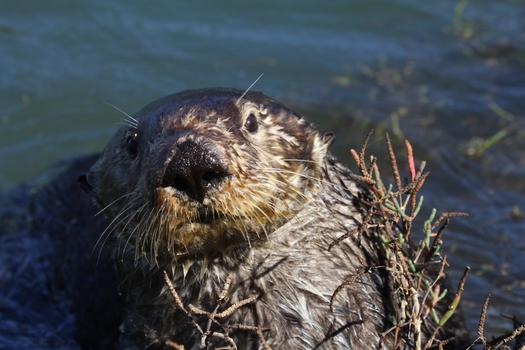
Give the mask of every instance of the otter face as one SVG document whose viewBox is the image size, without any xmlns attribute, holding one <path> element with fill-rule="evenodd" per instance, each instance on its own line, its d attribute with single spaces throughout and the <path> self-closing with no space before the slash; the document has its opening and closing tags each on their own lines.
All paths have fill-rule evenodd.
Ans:
<svg viewBox="0 0 525 350">
<path fill-rule="evenodd" d="M 333 139 L 332 134 L 322 134 L 304 119 L 261 93 L 249 92 L 240 101 L 241 91 L 225 89 L 203 89 L 186 91 L 165 97 L 146 106 L 130 119 L 128 123 L 116 132 L 96 164 L 79 181 L 84 188 L 91 192 L 112 223 L 109 231 L 117 231 L 125 244 L 135 247 L 136 252 L 147 255 L 154 259 L 163 254 L 174 255 L 209 250 L 217 251 L 225 254 L 240 244 L 250 244 L 257 240 L 271 238 L 271 233 L 289 220 L 314 195 L 328 149 Z"/>
</svg>

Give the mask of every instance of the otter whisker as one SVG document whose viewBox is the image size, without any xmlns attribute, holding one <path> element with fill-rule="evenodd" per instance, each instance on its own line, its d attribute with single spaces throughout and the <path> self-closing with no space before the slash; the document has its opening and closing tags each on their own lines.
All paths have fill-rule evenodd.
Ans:
<svg viewBox="0 0 525 350">
<path fill-rule="evenodd" d="M 256 216 L 254 213 L 250 216 L 250 211 L 241 210 L 241 207 L 233 207 L 233 215 L 230 215 L 233 219 L 241 223 L 250 222 L 258 222 L 258 227 L 262 228 L 266 235 L 268 234 L 267 230 L 260 217 Z M 264 216 L 269 221 L 267 222 L 272 222 L 271 218 L 258 206 L 256 202 L 245 193 L 239 193 L 238 191 L 234 191 L 232 202 L 248 202 L 252 206 Z M 251 247 L 251 236 L 250 231 L 253 230 L 257 233 L 258 232 L 254 228 L 250 228 L 245 224 L 240 229 L 244 237 L 248 240 L 248 243 Z"/>
<path fill-rule="evenodd" d="M 236 103 L 239 104 L 240 102 L 253 86 L 257 83 L 259 79 L 261 79 L 264 74 L 265 73 L 262 73 L 244 92 L 237 100 Z"/>
<path fill-rule="evenodd" d="M 164 202 L 162 207 L 158 210 L 157 210 L 155 219 L 150 226 L 155 226 L 155 229 L 149 229 L 145 232 L 152 232 L 150 240 L 153 244 L 150 243 L 150 254 L 156 257 L 160 249 L 162 243 L 166 242 L 169 251 L 174 246 L 174 240 L 175 236 L 169 233 L 169 222 L 166 217 L 166 213 L 168 209 L 166 201 Z"/>
<path fill-rule="evenodd" d="M 150 253 L 154 257 L 156 257 L 159 251 L 160 244 L 164 241 L 166 241 L 169 249 L 173 246 L 174 235 L 170 235 L 170 232 L 168 232 L 169 227 L 168 223 L 169 215 L 165 215 L 168 210 L 168 204 L 165 199 L 162 205 L 156 212 L 155 215 L 155 219 L 150 222 L 147 230 L 144 230 L 145 233 L 150 232 L 150 237 L 144 237 L 150 239 L 153 244 L 150 243 Z M 168 236 L 163 238 L 163 234 Z M 153 227 L 154 229 L 150 228 Z"/>
<path fill-rule="evenodd" d="M 139 215 L 142 211 L 147 205 L 147 203 L 145 203 L 140 207 L 136 210 L 136 211 L 132 213 L 127 217 L 128 219 L 122 230 L 124 233 L 133 218 Z M 122 252 L 122 256 L 123 258 L 128 245 L 132 239 L 133 235 L 141 226 L 140 224 L 136 225 L 135 226 L 131 232 L 129 233 L 124 245 Z M 136 243 L 135 246 L 136 248 Z"/>
<path fill-rule="evenodd" d="M 265 236 L 268 237 L 268 233 L 265 226 L 261 221 L 259 217 L 254 215 L 250 216 L 246 216 L 246 214 L 244 213 L 238 213 L 243 217 L 247 219 L 243 220 L 246 222 L 250 222 L 255 221 L 259 223 L 259 227 L 263 229 Z M 254 208 L 260 212 L 261 214 L 267 218 L 268 222 L 272 222 L 269 216 L 258 206 L 254 204 L 253 203 Z M 248 242 L 251 248 L 250 235 L 248 231 L 248 227 L 245 226 L 245 230 L 244 235 L 248 241 Z M 255 229 L 255 233 L 259 236 L 256 229 Z"/>
<path fill-rule="evenodd" d="M 232 211 L 234 212 L 230 213 L 227 213 L 227 217 L 232 221 L 234 221 L 242 224 L 242 226 L 238 227 L 237 228 L 245 239 L 246 239 L 249 246 L 250 248 L 251 246 L 251 240 L 249 232 L 249 228 L 244 223 L 245 220 L 246 222 L 246 216 L 244 211 L 239 210 L 239 208 L 234 207 Z"/>
<path fill-rule="evenodd" d="M 128 227 L 132 222 L 133 218 L 137 216 L 137 215 L 145 205 L 147 205 L 145 202 L 141 207 L 137 208 L 134 206 L 125 209 L 128 211 L 128 209 L 133 209 L 126 214 L 126 215 L 121 217 L 119 221 L 115 226 L 117 227 L 121 227 L 121 229 L 119 233 L 120 237 L 125 237 L 125 233 L 127 234 L 126 230 Z M 139 222 L 139 225 L 134 225 L 135 228 L 141 224 Z"/>
<path fill-rule="evenodd" d="M 256 201 L 254 201 L 252 197 L 249 194 L 245 193 L 239 193 L 237 190 L 236 193 L 237 199 L 241 199 L 241 203 L 243 201 L 250 203 L 255 208 L 260 211 L 261 214 L 270 222 L 272 221 L 268 215 L 260 208 Z M 269 206 L 270 206 L 271 202 L 267 202 L 263 204 Z"/>
<path fill-rule="evenodd" d="M 105 239 L 100 247 L 101 251 L 103 247 L 110 235 L 118 226 L 122 221 L 121 216 L 128 210 L 132 208 L 136 200 L 137 199 L 133 199 L 133 200 L 126 204 L 107 226 L 105 230 L 101 233 L 94 246 L 93 249 L 92 253 L 93 253 L 95 249 L 105 235 Z M 108 230 L 111 228 L 110 232 Z M 117 220 L 119 220 L 118 224 Z"/>
<path fill-rule="evenodd" d="M 158 248 L 161 242 L 165 239 L 162 235 L 163 231 L 165 231 L 165 221 L 166 221 L 164 213 L 168 204 L 164 201 L 160 209 L 151 208 L 150 213 L 147 215 L 153 219 L 148 220 L 148 225 L 144 227 L 141 231 L 140 236 L 140 240 L 136 247 L 136 253 L 137 255 L 141 252 L 146 255 L 146 250 L 149 249 L 149 253 L 153 260 L 153 262 L 156 262 L 158 252 Z"/>
<path fill-rule="evenodd" d="M 314 160 L 305 159 L 295 158 L 283 158 L 280 160 L 287 162 L 297 162 L 301 163 L 316 164 L 317 166 L 318 162 Z"/>
<path fill-rule="evenodd" d="M 114 105 L 111 104 L 105 101 L 103 101 L 103 102 L 120 112 L 125 115 L 128 119 L 125 119 L 125 121 L 129 124 L 125 124 L 132 127 L 137 128 L 138 126 L 138 120 L 134 118 L 130 115 Z"/>
<path fill-rule="evenodd" d="M 278 172 L 291 174 L 295 174 L 299 176 L 318 183 L 330 186 L 332 186 L 341 190 L 345 192 L 349 189 L 345 187 L 345 186 L 337 184 L 333 182 L 328 179 L 317 178 L 309 175 L 304 174 L 300 174 L 284 169 L 266 168 L 268 169 L 264 169 L 265 171 L 274 172 Z"/>
<path fill-rule="evenodd" d="M 316 181 L 317 182 L 322 181 L 322 179 L 306 174 L 304 174 L 297 172 L 285 169 L 272 167 L 270 168 L 264 168 L 260 169 L 263 171 L 267 171 L 271 172 L 288 174 L 302 177 L 312 181 Z"/>
<path fill-rule="evenodd" d="M 135 124 L 131 121 L 127 120 L 123 118 L 122 117 L 122 122 L 117 122 L 112 124 L 115 125 L 122 125 L 127 126 L 133 129 L 137 129 L 138 127 L 139 126 Z"/>
<path fill-rule="evenodd" d="M 166 201 L 165 200 L 160 208 L 156 208 L 152 206 L 146 214 L 149 219 L 142 223 L 141 221 L 141 229 L 138 238 L 136 248 L 136 254 L 142 253 L 145 254 L 147 248 L 146 246 L 148 241 L 153 242 L 160 238 L 160 231 L 163 226 L 161 219 L 163 218 L 162 214 L 166 205 Z M 150 254 L 154 254 L 154 248 L 151 243 L 149 248 Z"/>
<path fill-rule="evenodd" d="M 130 192 L 116 199 L 107 205 L 96 213 L 95 216 L 97 216 L 99 215 L 106 210 L 111 206 L 120 200 L 129 196 L 133 194 L 133 192 Z M 126 204 L 129 205 L 130 203 Z"/>
<path fill-rule="evenodd" d="M 304 199 L 308 199 L 308 198 L 307 194 L 303 193 L 298 189 L 291 187 L 289 183 L 284 180 L 274 178 L 267 176 L 261 176 L 262 181 L 263 180 L 268 180 L 268 183 L 264 183 L 259 186 L 264 187 L 270 189 L 268 190 L 276 189 L 280 192 L 287 193 L 287 192 L 291 192 L 303 198 Z M 271 184 L 272 181 L 279 183 L 277 184 Z M 283 187 L 279 187 L 276 185 L 280 184 L 284 186 Z"/>
</svg>

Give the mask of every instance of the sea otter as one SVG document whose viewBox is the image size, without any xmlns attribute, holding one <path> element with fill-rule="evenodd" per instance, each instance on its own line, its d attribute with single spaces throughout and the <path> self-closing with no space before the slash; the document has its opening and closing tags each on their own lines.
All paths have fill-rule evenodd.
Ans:
<svg viewBox="0 0 525 350">
<path fill-rule="evenodd" d="M 76 323 L 82 334 L 77 340 L 82 348 L 157 349 L 179 348 L 192 349 L 224 347 L 244 349 L 391 349 L 396 347 L 390 308 L 392 295 L 387 287 L 387 269 L 372 269 L 342 289 L 330 311 L 330 299 L 336 289 L 365 266 L 380 264 L 378 249 L 372 228 L 362 236 L 345 239 L 332 249 L 327 249 L 334 240 L 361 225 L 365 212 L 362 202 L 369 194 L 328 151 L 334 137 L 332 133 L 322 132 L 302 117 L 261 93 L 214 88 L 184 91 L 154 101 L 129 118 L 111 139 L 97 161 L 78 178 L 79 185 L 93 197 L 104 219 L 80 196 L 63 200 L 63 211 L 77 213 L 69 222 L 74 222 L 79 231 L 62 249 L 72 262 L 59 265 L 72 279 L 63 282 L 75 297 L 72 303 L 78 310 Z M 439 332 L 442 339 L 459 334 L 462 343 L 466 334 L 457 321 Z M 57 181 L 44 198 L 70 195 Z M 82 264 L 71 246 L 83 252 L 81 261 L 90 261 L 82 271 L 89 284 L 74 274 Z M 88 159 L 75 165 L 67 172 L 68 176 L 92 163 Z M 422 327 L 424 340 L 430 336 L 433 329 L 426 324 Z M 82 209 L 84 219 L 79 227 L 77 217 Z M 105 324 L 98 328 L 90 319 Z M 116 267 L 116 275 L 109 265 L 110 260 Z"/>
</svg>

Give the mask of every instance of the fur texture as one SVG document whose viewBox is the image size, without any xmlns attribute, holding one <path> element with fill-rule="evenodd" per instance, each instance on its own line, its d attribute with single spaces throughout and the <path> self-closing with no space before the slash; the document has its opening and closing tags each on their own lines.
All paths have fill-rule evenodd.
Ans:
<svg viewBox="0 0 525 350">
<path fill-rule="evenodd" d="M 124 301 L 123 328 L 120 347 L 128 349 L 147 349 L 167 348 L 167 340 L 198 350 L 204 338 L 184 312 L 175 303 L 162 277 L 165 270 L 183 304 L 212 312 L 228 275 L 233 277 L 228 295 L 229 303 L 219 310 L 257 295 L 257 299 L 223 318 L 210 330 L 227 333 L 239 349 L 259 349 L 264 345 L 255 332 L 237 329 L 239 324 L 267 329 L 263 334 L 271 349 L 389 349 L 393 347 L 393 333 L 381 334 L 389 328 L 389 296 L 383 269 L 375 269 L 348 285 L 338 297 L 333 312 L 329 310 L 330 297 L 340 284 L 356 274 L 361 267 L 379 265 L 373 229 L 361 237 L 349 238 L 328 252 L 328 246 L 333 240 L 356 227 L 363 218 L 363 202 L 367 192 L 350 179 L 350 172 L 327 153 L 334 135 L 322 133 L 300 116 L 260 93 L 249 92 L 241 100 L 242 91 L 223 89 L 203 89 L 183 92 L 155 101 L 137 113 L 113 137 L 97 162 L 80 180 L 84 188 L 91 193 L 110 222 L 99 242 L 109 245 L 118 270 Z M 226 344 L 223 338 L 208 336 L 206 345 L 213 347 Z"/>
</svg>

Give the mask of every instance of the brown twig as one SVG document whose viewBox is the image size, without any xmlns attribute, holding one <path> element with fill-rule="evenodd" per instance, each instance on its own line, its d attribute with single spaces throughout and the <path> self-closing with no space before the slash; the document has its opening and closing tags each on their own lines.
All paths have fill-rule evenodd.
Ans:
<svg viewBox="0 0 525 350">
<path fill-rule="evenodd" d="M 339 237 L 331 243 L 330 244 L 328 247 L 328 251 L 330 251 L 334 246 L 338 244 L 342 241 L 355 233 L 359 232 L 359 228 L 357 228 L 351 230 Z"/>
<path fill-rule="evenodd" d="M 187 304 L 187 310 L 180 297 L 176 291 L 167 273 L 164 270 L 164 278 L 170 292 L 178 308 L 182 310 L 191 321 L 194 327 L 201 335 L 201 346 L 206 347 L 210 338 L 220 338 L 230 345 L 230 349 L 237 349 L 235 342 L 227 333 L 228 329 L 250 330 L 256 332 L 261 342 L 262 346 L 266 349 L 270 349 L 262 334 L 263 328 L 237 324 L 231 325 L 225 328 L 217 319 L 222 319 L 230 316 L 240 308 L 245 305 L 252 303 L 258 299 L 259 295 L 255 294 L 250 297 L 240 301 L 232 305 L 222 312 L 218 313 L 217 312 L 221 305 L 225 303 L 230 299 L 227 296 L 232 281 L 232 277 L 228 276 L 225 281 L 222 289 L 217 299 L 217 303 L 212 313 L 201 309 L 191 304 Z M 206 331 L 202 329 L 193 316 L 205 316 L 207 319 Z M 183 349 L 185 347 L 169 340 L 165 342 L 166 345 L 176 349 Z M 212 332 L 212 324 L 216 324 L 224 332 Z"/>
<path fill-rule="evenodd" d="M 229 316 L 238 309 L 243 306 L 249 304 L 253 302 L 259 298 L 259 294 L 254 294 L 254 295 L 248 298 L 238 302 L 234 304 L 224 311 L 220 313 L 215 314 L 215 317 L 220 318 L 228 317 Z"/>
<path fill-rule="evenodd" d="M 361 276 L 364 275 L 364 271 L 358 271 L 355 275 L 346 280 L 336 288 L 331 297 L 329 307 L 331 312 L 335 311 L 333 309 L 334 301 L 336 297 L 345 287 L 354 282 Z"/>
<path fill-rule="evenodd" d="M 184 306 L 178 294 L 175 290 L 171 281 L 166 271 L 163 271 L 165 281 L 172 296 L 176 303 L 179 308 L 187 314 L 188 313 L 184 307 Z"/>
<path fill-rule="evenodd" d="M 484 302 L 478 326 L 478 331 L 477 329 L 478 334 L 478 338 L 482 343 L 483 345 L 487 345 L 485 336 L 484 335 L 484 325 L 485 325 L 488 306 L 491 296 L 492 295 L 488 294 Z"/>
<path fill-rule="evenodd" d="M 400 191 L 402 187 L 401 178 L 399 172 L 395 155 L 388 133 L 385 133 L 387 147 L 388 153 L 389 156 L 392 169 L 392 172 L 394 176 L 397 189 Z"/>
<path fill-rule="evenodd" d="M 368 142 L 370 138 L 373 133 L 372 129 L 367 135 L 360 149 L 359 155 L 358 160 L 359 158 L 358 166 L 360 171 L 363 176 L 366 176 L 371 177 L 369 172 L 368 174 L 365 163 L 365 152 Z"/>
<path fill-rule="evenodd" d="M 524 333 L 525 333 L 525 324 L 515 328 L 512 332 L 508 333 L 496 338 L 493 340 L 487 343 L 485 349 L 489 350 L 496 349 L 500 347 L 509 342 L 518 336 Z"/>
<path fill-rule="evenodd" d="M 374 173 L 374 170 L 377 170 L 377 168 L 376 164 L 377 158 L 372 156 L 370 158 L 370 162 L 367 173 L 369 174 L 372 180 L 373 180 L 372 177 Z M 374 181 L 374 182 L 378 183 L 375 181 Z"/>
<path fill-rule="evenodd" d="M 440 224 L 443 219 L 453 217 L 468 217 L 469 215 L 468 213 L 460 212 L 444 212 L 437 218 L 432 226 L 432 229 L 436 228 Z"/>
<path fill-rule="evenodd" d="M 465 269 L 463 274 L 460 280 L 457 293 L 456 294 L 457 297 L 460 297 L 464 289 L 464 286 L 466 282 L 466 279 L 470 270 L 470 268 L 468 265 Z"/>
<path fill-rule="evenodd" d="M 221 293 L 218 298 L 218 303 L 221 304 L 228 301 L 227 294 L 229 290 L 232 280 L 232 276 L 230 275 L 228 275 L 224 284 L 223 289 L 221 292 Z"/>
<path fill-rule="evenodd" d="M 174 288 L 174 287 L 166 271 L 163 271 L 165 281 L 171 294 L 177 305 L 187 316 L 200 334 L 204 334 L 203 330 L 191 315 L 185 308 L 178 294 Z"/>
<path fill-rule="evenodd" d="M 367 184 L 372 186 L 376 184 L 376 181 L 371 178 L 366 176 L 362 176 L 354 174 L 350 174 L 350 178 L 356 181 L 363 182 Z"/>
</svg>

